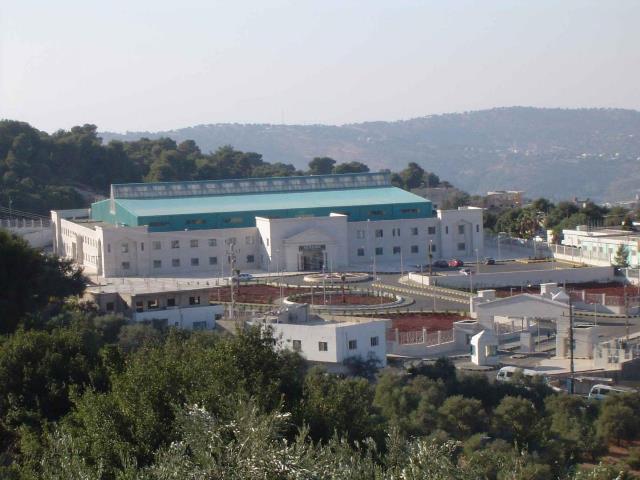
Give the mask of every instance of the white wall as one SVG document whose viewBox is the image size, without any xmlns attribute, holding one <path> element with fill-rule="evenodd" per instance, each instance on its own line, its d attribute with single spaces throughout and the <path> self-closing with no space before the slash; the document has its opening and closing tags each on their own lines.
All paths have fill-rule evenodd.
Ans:
<svg viewBox="0 0 640 480">
<path fill-rule="evenodd" d="M 273 329 L 275 338 L 280 340 L 282 348 L 293 349 L 293 340 L 301 340 L 300 354 L 308 360 L 313 361 L 332 363 L 340 363 L 350 357 L 360 357 L 366 360 L 370 353 L 376 356 L 381 362 L 381 366 L 386 366 L 386 321 L 370 321 L 359 323 L 334 323 L 312 324 L 269 324 Z M 358 347 L 354 350 L 348 350 L 349 340 L 356 340 Z M 319 342 L 327 342 L 328 351 L 319 351 Z M 371 337 L 378 337 L 378 346 L 371 346 Z"/>
<path fill-rule="evenodd" d="M 533 270 L 474 274 L 472 279 L 474 288 L 488 288 L 517 286 L 538 285 L 542 283 L 555 283 L 559 284 L 568 283 L 599 282 L 608 282 L 614 280 L 613 267 L 596 267 L 568 268 L 553 270 Z M 469 276 L 460 274 L 451 274 L 453 275 L 425 276 L 425 284 L 459 288 L 469 288 L 470 282 Z M 411 279 L 420 283 L 420 274 L 412 274 Z"/>
<path fill-rule="evenodd" d="M 222 318 L 224 311 L 224 306 L 220 305 L 205 305 L 207 306 L 181 307 L 167 307 L 166 309 L 150 310 L 142 312 L 133 312 L 133 319 L 137 322 L 156 320 L 166 320 L 168 326 L 191 330 L 194 329 L 194 323 L 199 322 L 206 322 L 206 327 L 200 327 L 200 329 L 210 330 L 215 328 L 215 324 L 216 318 Z"/>
<path fill-rule="evenodd" d="M 443 258 L 461 258 L 465 259 L 476 258 L 476 248 L 478 257 L 483 257 L 484 251 L 483 209 L 474 207 L 461 207 L 456 210 L 438 210 L 438 216 L 440 223 L 442 250 L 441 254 Z M 458 231 L 461 225 L 464 230 L 463 234 Z M 458 244 L 464 244 L 464 249 L 459 249 Z"/>
</svg>

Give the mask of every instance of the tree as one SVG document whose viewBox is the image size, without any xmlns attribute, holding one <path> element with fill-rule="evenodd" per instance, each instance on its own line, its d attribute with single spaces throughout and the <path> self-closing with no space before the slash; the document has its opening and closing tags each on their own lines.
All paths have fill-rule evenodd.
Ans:
<svg viewBox="0 0 640 480">
<path fill-rule="evenodd" d="M 0 319 L 0 333 L 13 332 L 25 315 L 38 311 L 53 300 L 61 300 L 70 295 L 78 295 L 83 292 L 86 280 L 79 269 L 74 266 L 71 261 L 44 254 L 32 248 L 22 239 L 5 231 L 0 230 L 0 311 L 3 315 Z"/>
<path fill-rule="evenodd" d="M 487 421 L 486 414 L 479 400 L 466 398 L 460 395 L 448 397 L 438 411 L 440 418 L 440 427 L 455 438 L 459 439 L 463 439 L 468 437 L 475 433 L 484 431 L 487 425 Z"/>
<path fill-rule="evenodd" d="M 322 175 L 331 174 L 336 163 L 336 161 L 329 157 L 316 157 L 307 164 L 309 168 L 307 173 L 311 175 Z"/>
<path fill-rule="evenodd" d="M 343 163 L 336 165 L 333 169 L 333 174 L 358 173 L 364 173 L 369 172 L 369 167 L 361 162 L 352 161 L 354 162 Z"/>
<path fill-rule="evenodd" d="M 538 422 L 539 416 L 531 401 L 519 397 L 505 396 L 493 412 L 492 424 L 493 429 L 500 437 L 512 442 L 516 442 L 520 446 L 526 445 L 536 438 L 537 432 L 536 426 Z"/>
<path fill-rule="evenodd" d="M 399 172 L 399 175 L 403 183 L 405 189 L 409 190 L 420 187 L 423 183 L 423 178 L 425 174 L 424 169 L 414 162 L 410 162 L 406 168 Z"/>
<path fill-rule="evenodd" d="M 613 261 L 613 265 L 619 268 L 629 268 L 629 255 L 627 247 L 623 244 L 620 244 L 617 249 Z"/>
<path fill-rule="evenodd" d="M 616 394 L 606 398 L 603 403 L 601 411 L 596 423 L 598 434 L 607 441 L 616 441 L 619 446 L 622 441 L 634 439 L 640 432 L 640 420 L 637 415 L 640 410 L 638 403 L 638 399 L 633 395 L 628 395 Z"/>
</svg>

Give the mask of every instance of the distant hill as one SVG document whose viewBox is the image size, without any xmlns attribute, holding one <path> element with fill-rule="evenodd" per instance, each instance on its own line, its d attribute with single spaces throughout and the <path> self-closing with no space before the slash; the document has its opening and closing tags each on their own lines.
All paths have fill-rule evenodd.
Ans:
<svg viewBox="0 0 640 480">
<path fill-rule="evenodd" d="M 313 125 L 223 124 L 203 125 L 162 132 L 99 133 L 105 142 L 112 140 L 135 140 L 142 137 L 155 138 L 167 136 L 179 142 L 188 139 L 194 139 L 204 153 L 229 143 L 240 150 L 260 152 L 266 161 L 290 163 L 302 169 L 314 156 L 329 156 L 341 162 L 358 161 L 368 164 L 372 171 L 387 168 L 398 171 L 412 161 L 448 180 L 457 186 L 474 194 L 499 189 L 523 189 L 529 197 L 543 196 L 556 199 L 578 196 L 600 201 L 631 199 L 640 189 L 640 111 L 618 109 L 543 109 L 523 107 L 513 107 L 455 114 L 436 115 L 397 122 L 370 122 L 337 126 Z"/>
</svg>

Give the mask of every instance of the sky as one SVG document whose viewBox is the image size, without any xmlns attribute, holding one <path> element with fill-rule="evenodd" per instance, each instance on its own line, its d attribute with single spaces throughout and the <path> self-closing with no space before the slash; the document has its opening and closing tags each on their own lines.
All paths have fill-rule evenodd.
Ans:
<svg viewBox="0 0 640 480">
<path fill-rule="evenodd" d="M 640 109 L 640 1 L 636 0 L 503 0 L 415 0 L 291 0 L 182 0 L 178 1 L 148 0 L 0 0 L 0 118 L 22 120 L 48 132 L 85 123 L 97 124 L 100 131 L 155 131 L 212 123 L 340 124 L 366 121 L 407 119 L 426 115 L 519 105 L 546 107 L 611 107 Z"/>
</svg>

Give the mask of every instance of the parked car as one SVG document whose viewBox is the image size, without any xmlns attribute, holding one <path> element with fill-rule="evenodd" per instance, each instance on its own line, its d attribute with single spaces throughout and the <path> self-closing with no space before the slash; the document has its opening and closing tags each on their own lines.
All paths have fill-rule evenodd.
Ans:
<svg viewBox="0 0 640 480">
<path fill-rule="evenodd" d="M 462 267 L 464 266 L 464 262 L 462 260 L 458 259 L 451 259 L 450 261 L 449 259 L 448 266 L 451 267 Z"/>
<path fill-rule="evenodd" d="M 254 278 L 251 274 L 247 273 L 240 273 L 239 275 L 235 276 L 229 277 L 229 281 L 249 281 L 253 279 Z"/>
<path fill-rule="evenodd" d="M 460 274 L 465 275 L 471 275 L 472 272 L 470 268 L 462 268 L 459 270 Z"/>
<path fill-rule="evenodd" d="M 591 389 L 588 396 L 589 399 L 603 400 L 610 394 L 636 393 L 637 391 L 635 389 L 627 387 L 599 384 L 595 384 Z"/>
<path fill-rule="evenodd" d="M 433 262 L 433 267 L 440 268 L 446 268 L 450 265 L 449 264 L 446 260 L 435 260 L 437 261 Z"/>
<path fill-rule="evenodd" d="M 487 265 L 495 265 L 495 259 L 491 258 L 492 257 L 488 257 L 484 259 L 484 264 Z"/>
</svg>

